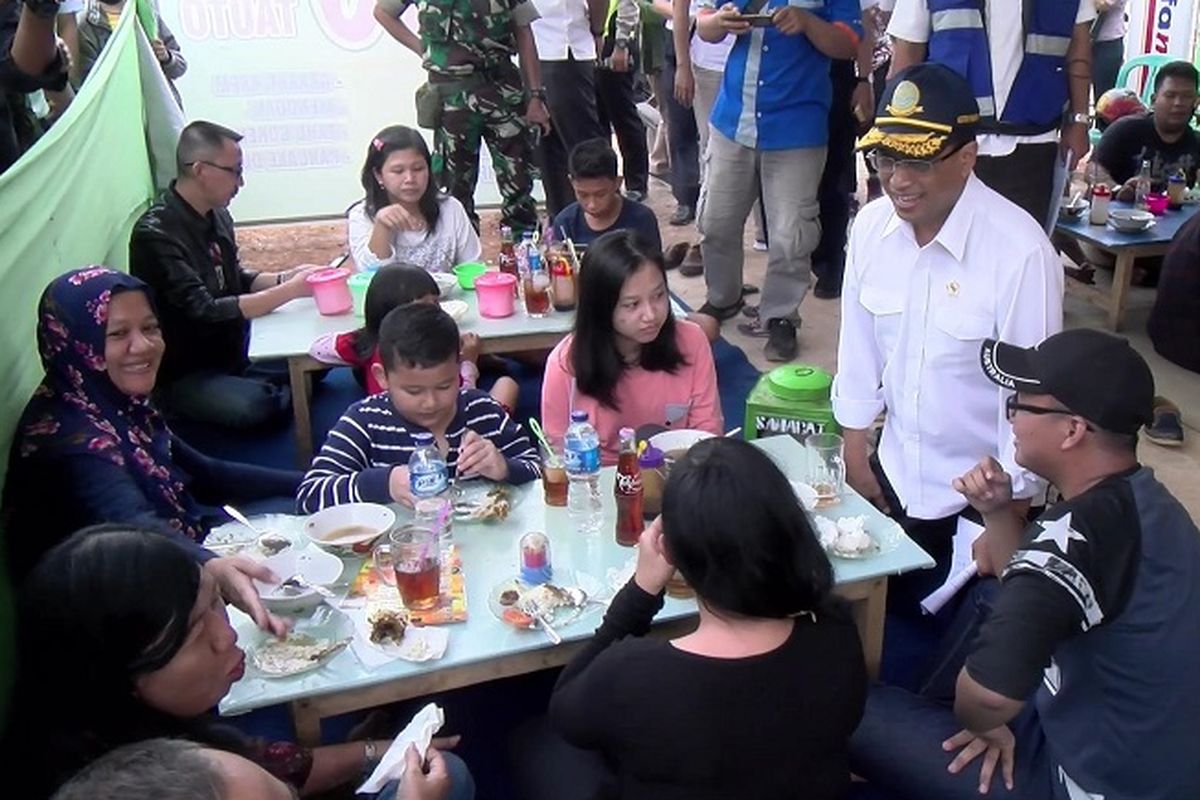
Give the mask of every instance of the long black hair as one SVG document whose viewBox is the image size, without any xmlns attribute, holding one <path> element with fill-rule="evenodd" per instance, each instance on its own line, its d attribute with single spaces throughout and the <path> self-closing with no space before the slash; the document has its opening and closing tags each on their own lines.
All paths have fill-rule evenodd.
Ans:
<svg viewBox="0 0 1200 800">
<path fill-rule="evenodd" d="M 787 478 L 765 452 L 743 440 L 717 437 L 696 443 L 673 467 L 664 490 L 662 517 L 666 553 L 699 597 L 714 608 L 745 617 L 780 619 L 827 607 L 833 582 L 832 568 Z"/>
<path fill-rule="evenodd" d="M 396 125 L 387 127 L 377 133 L 369 144 L 361 173 L 361 181 L 365 194 L 364 206 L 369 218 L 373 220 L 378 211 L 391 203 L 388 193 L 376 175 L 382 168 L 389 155 L 398 151 L 411 149 L 416 151 L 424 158 L 429 174 L 429 182 L 418 204 L 427 225 L 427 235 L 436 229 L 440 215 L 440 200 L 439 191 L 433 178 L 431 154 L 423 137 L 417 130 L 404 126 Z"/>
<path fill-rule="evenodd" d="M 579 295 L 570 358 L 578 389 L 609 407 L 616 409 L 615 392 L 624 371 L 628 368 L 617 347 L 613 318 L 625 281 L 646 263 L 653 264 L 667 283 L 663 255 L 631 230 L 618 230 L 602 235 L 589 246 L 583 260 L 579 278 Z M 674 316 L 669 312 L 656 338 L 641 348 L 639 365 L 646 370 L 674 373 L 687 362 L 677 346 Z"/>
<path fill-rule="evenodd" d="M 436 282 L 428 272 L 422 268 L 405 264 L 392 264 L 380 268 L 371 279 L 364 302 L 364 325 L 356 331 L 353 337 L 355 355 L 362 361 L 369 359 L 374 352 L 378 343 L 380 327 L 384 318 L 393 309 L 430 295 L 440 297 L 440 290 Z"/>
<path fill-rule="evenodd" d="M 110 750 L 127 743 L 161 736 L 186 738 L 245 755 L 245 742 L 208 718 L 180 719 L 145 705 L 134 694 L 135 678 L 164 667 L 178 652 L 188 635 L 189 619 L 200 591 L 200 565 L 177 543 L 153 529 L 108 524 L 83 529 L 49 551 L 29 575 L 19 594 L 17 688 L 9 731 L 9 753 L 18 752 L 28 778 L 45 790 L 29 796 L 46 796 L 79 769 Z"/>
</svg>

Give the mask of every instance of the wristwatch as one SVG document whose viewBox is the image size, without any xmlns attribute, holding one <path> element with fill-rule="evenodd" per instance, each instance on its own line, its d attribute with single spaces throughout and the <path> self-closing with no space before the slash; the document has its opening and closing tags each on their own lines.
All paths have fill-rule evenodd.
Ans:
<svg viewBox="0 0 1200 800">
<path fill-rule="evenodd" d="M 372 766 L 379 762 L 380 758 L 376 742 L 372 739 L 367 739 L 364 743 L 364 760 L 367 765 Z"/>
<path fill-rule="evenodd" d="M 56 17 L 60 10 L 61 0 L 24 0 L 24 5 L 36 16 L 46 19 L 51 19 Z"/>
<path fill-rule="evenodd" d="M 856 84 L 872 84 L 872 80 L 870 76 L 858 76 L 856 79 Z"/>
<path fill-rule="evenodd" d="M 545 103 L 546 101 L 546 91 L 544 87 L 537 87 L 529 90 L 530 97 L 538 99 Z"/>
<path fill-rule="evenodd" d="M 628 50 L 629 46 L 628 38 L 624 37 L 618 37 L 615 41 L 615 47 L 624 50 Z"/>
<path fill-rule="evenodd" d="M 1089 127 L 1092 123 L 1092 119 L 1089 114 L 1082 112 L 1075 112 L 1068 115 L 1066 121 L 1069 123 L 1078 123 Z"/>
</svg>

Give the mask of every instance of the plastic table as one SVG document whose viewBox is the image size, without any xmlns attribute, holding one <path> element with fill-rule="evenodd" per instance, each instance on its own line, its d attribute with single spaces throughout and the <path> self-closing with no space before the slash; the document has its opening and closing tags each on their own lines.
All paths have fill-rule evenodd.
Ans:
<svg viewBox="0 0 1200 800">
<path fill-rule="evenodd" d="M 1106 225 L 1091 225 L 1087 218 L 1067 220 L 1060 217 L 1055 226 L 1056 232 L 1093 246 L 1114 256 L 1115 264 L 1111 294 L 1107 298 L 1098 292 L 1090 292 L 1087 298 L 1108 309 L 1107 326 L 1114 331 L 1119 330 L 1123 322 L 1126 302 L 1132 279 L 1132 270 L 1135 258 L 1165 255 L 1171 241 L 1182 225 L 1195 214 L 1199 206 L 1195 203 L 1184 205 L 1180 210 L 1169 210 L 1162 216 L 1156 218 L 1155 225 L 1144 231 L 1133 233 L 1120 232 Z M 1131 208 L 1129 203 L 1113 203 L 1111 208 Z"/>
<path fill-rule="evenodd" d="M 603 609 L 599 606 L 559 630 L 564 643 L 553 646 L 542 630 L 517 630 L 499 621 L 487 606 L 490 589 L 517 573 L 518 538 L 530 530 L 543 531 L 549 536 L 556 579 L 566 585 L 583 573 L 608 587 L 608 571 L 628 566 L 636 551 L 616 544 L 614 536 L 615 503 L 612 499 L 614 468 L 605 468 L 601 476 L 601 491 L 606 499 L 605 520 L 599 534 L 586 537 L 574 531 L 565 509 L 544 506 L 540 482 L 523 487 L 508 519 L 499 524 L 455 524 L 454 537 L 460 549 L 467 590 L 468 620 L 448 626 L 451 636 L 443 658 L 419 664 L 396 660 L 368 670 L 347 647 L 316 671 L 281 679 L 257 677 L 249 670 L 219 705 L 222 715 L 232 715 L 282 703 L 289 703 L 299 742 L 311 744 L 319 741 L 321 719 L 334 715 L 565 664 L 578 652 L 600 622 Z M 833 559 L 838 593 L 850 601 L 862 639 L 869 674 L 877 677 L 881 654 L 888 576 L 933 566 L 932 558 L 900 531 L 893 550 L 862 560 Z M 695 627 L 696 601 L 668 597 L 656 619 L 655 635 L 678 635 Z M 806 450 L 791 437 L 781 436 L 756 441 L 792 479 L 804 478 Z M 825 512 L 832 516 L 866 514 L 868 531 L 896 525 L 850 489 L 839 504 Z M 243 643 L 262 637 L 245 614 L 231 608 L 231 617 Z M 351 558 L 347 562 L 341 589 L 356 572 L 362 559 Z M 295 532 L 302 530 L 303 518 L 294 516 Z M 412 513 L 399 511 L 400 522 Z"/>
</svg>

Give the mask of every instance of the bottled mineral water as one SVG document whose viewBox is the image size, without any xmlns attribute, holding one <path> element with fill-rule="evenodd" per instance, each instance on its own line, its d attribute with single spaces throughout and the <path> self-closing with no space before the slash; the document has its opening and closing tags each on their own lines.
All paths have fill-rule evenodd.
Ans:
<svg viewBox="0 0 1200 800">
<path fill-rule="evenodd" d="M 452 543 L 452 499 L 450 495 L 448 468 L 445 460 L 438 449 L 431 433 L 421 432 L 413 435 L 416 446 L 409 459 L 409 479 L 417 522 L 433 529 L 438 537 L 439 548 L 444 554 Z"/>
<path fill-rule="evenodd" d="M 568 497 L 568 512 L 579 532 L 590 535 L 598 532 L 602 523 L 603 509 L 599 488 L 600 456 L 600 446 L 597 432 L 589 422 L 586 411 L 572 411 L 571 421 L 564 438 L 564 461 L 569 480 Z"/>
</svg>

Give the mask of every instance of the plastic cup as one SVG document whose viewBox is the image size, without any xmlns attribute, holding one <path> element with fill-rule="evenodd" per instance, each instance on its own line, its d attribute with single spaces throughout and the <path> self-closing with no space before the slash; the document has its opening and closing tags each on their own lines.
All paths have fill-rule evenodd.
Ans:
<svg viewBox="0 0 1200 800">
<path fill-rule="evenodd" d="M 353 313 L 358 316 L 364 316 L 366 295 L 371 281 L 374 276 L 375 272 L 360 272 L 351 276 L 348 280 L 348 284 L 353 303 Z"/>
<path fill-rule="evenodd" d="M 547 450 L 544 444 L 540 448 L 542 471 L 542 480 L 545 505 L 551 507 L 566 507 L 568 503 L 568 477 L 561 454 L 561 447 L 556 445 L 554 449 Z"/>
</svg>

